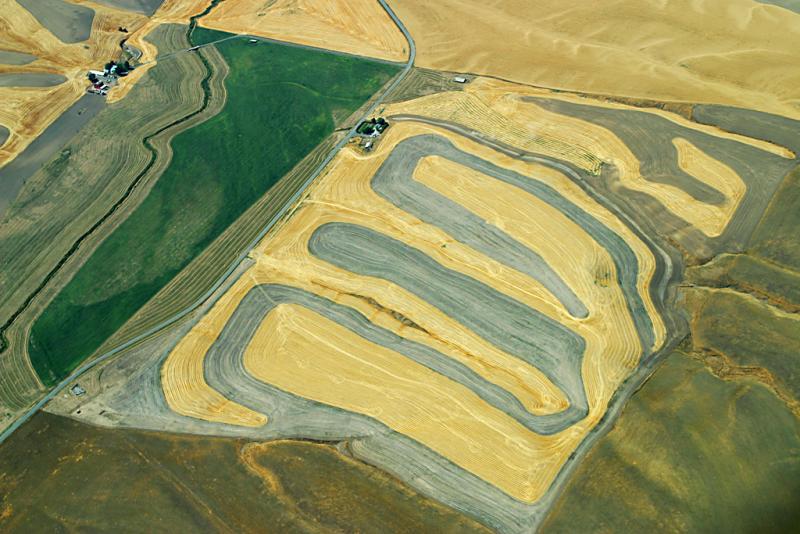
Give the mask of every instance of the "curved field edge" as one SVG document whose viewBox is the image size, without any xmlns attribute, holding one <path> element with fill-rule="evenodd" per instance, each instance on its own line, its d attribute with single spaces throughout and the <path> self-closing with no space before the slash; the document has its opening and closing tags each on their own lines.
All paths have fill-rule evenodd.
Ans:
<svg viewBox="0 0 800 534">
<path fill-rule="evenodd" d="M 676 265 L 679 265 L 680 262 L 676 262 Z M 637 382 L 635 383 L 637 384 L 642 383 L 639 381 Z M 636 386 L 637 385 L 632 386 L 635 388 Z"/>
<path fill-rule="evenodd" d="M 668 440 L 666 439 L 663 441 L 668 442 Z"/>
<path fill-rule="evenodd" d="M 231 68 L 225 83 L 229 99 L 220 114 L 174 138 L 172 161 L 142 204 L 98 249 L 34 324 L 29 347 L 32 363 L 45 383 L 53 384 L 95 350 L 132 315 L 312 149 L 335 129 L 334 116 L 348 116 L 397 70 L 396 66 L 269 43 L 253 45 L 237 39 L 215 45 Z M 208 37 L 228 35 L 197 28 L 201 41 Z"/>
<path fill-rule="evenodd" d="M 27 331 L 32 318 L 41 307 L 81 264 L 109 229 L 113 228 L 141 199 L 152 182 L 153 172 L 143 174 L 150 155 L 141 140 L 160 131 L 153 141 L 166 140 L 177 132 L 169 125 L 196 111 L 202 103 L 202 95 L 194 89 L 202 78 L 202 65 L 196 57 L 186 55 L 155 66 L 125 101 L 109 106 L 63 148 L 61 153 L 30 178 L 0 224 L 0 246 L 6 252 L 0 256 L 0 313 L 6 320 L 2 328 L 9 345 L 0 358 L 0 406 L 4 408 L 3 420 L 32 403 L 42 386 L 30 365 L 25 351 Z M 163 25 L 156 28 L 147 38 L 163 52 L 185 48 L 185 26 Z M 190 126 L 192 122 L 184 122 L 180 127 Z M 133 188 L 138 176 L 142 182 Z"/>
</svg>

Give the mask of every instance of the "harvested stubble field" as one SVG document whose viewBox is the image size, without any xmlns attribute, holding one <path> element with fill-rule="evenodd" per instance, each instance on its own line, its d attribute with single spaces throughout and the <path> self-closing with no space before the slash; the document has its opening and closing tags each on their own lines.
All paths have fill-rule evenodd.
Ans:
<svg viewBox="0 0 800 534">
<path fill-rule="evenodd" d="M 245 34 L 339 52 L 396 62 L 404 62 L 408 55 L 407 44 L 403 35 L 377 1 L 371 0 L 338 0 L 322 2 L 310 0 L 226 0 L 215 5 L 214 9 L 199 21 L 200 27 L 238 34 Z M 209 0 L 166 0 L 156 12 L 152 19 L 161 22 L 187 22 L 189 18 L 202 12 L 209 4 Z"/>
<path fill-rule="evenodd" d="M 588 178 L 611 199 L 643 224 L 649 224 L 653 234 L 661 235 L 703 255 L 727 245 L 744 243 L 784 175 L 794 166 L 795 154 L 787 147 L 693 122 L 677 114 L 653 108 L 645 109 L 544 91 L 479 77 L 459 92 L 444 92 L 388 106 L 384 113 L 401 120 L 418 118 L 467 131 L 476 131 L 486 139 L 526 151 L 566 160 L 598 178 Z M 766 122 L 771 117 L 761 114 L 759 118 Z M 631 195 L 644 200 L 631 202 Z"/>
<path fill-rule="evenodd" d="M 313 533 L 337 531 L 438 532 L 487 532 L 478 524 L 422 496 L 377 469 L 346 457 L 334 446 L 294 441 L 260 443 L 242 439 L 197 437 L 137 431 L 101 429 L 42 412 L 0 446 L 0 528 L 5 532 L 57 531 L 68 530 L 169 532 L 210 531 L 262 532 L 266 526 L 279 531 Z"/>
<path fill-rule="evenodd" d="M 502 0 L 490 2 L 475 0 L 395 0 L 392 7 L 417 41 L 417 66 L 438 70 L 471 72 L 539 86 L 588 93 L 691 103 L 726 104 L 800 119 L 800 46 L 800 14 L 783 8 L 749 0 L 725 0 L 646 2 L 639 0 L 569 3 L 558 0 Z"/>
<path fill-rule="evenodd" d="M 333 130 L 336 122 L 350 115 L 397 71 L 396 67 L 355 58 L 266 43 L 253 46 L 240 38 L 215 45 L 228 69 L 224 82 L 225 104 L 216 116 L 175 137 L 171 144 L 172 154 L 169 164 L 139 207 L 103 242 L 32 326 L 29 348 L 31 362 L 44 383 L 55 383 L 98 347 L 287 172 Z M 229 35 L 198 28 L 197 39 L 206 42 Z"/>
<path fill-rule="evenodd" d="M 402 34 L 376 0 L 336 0 L 321 2 L 314 0 L 281 0 L 266 2 L 259 0 L 225 0 L 208 16 L 203 18 L 201 26 L 236 33 L 244 33 L 353 54 L 400 62 L 404 61 L 408 55 L 407 44 Z"/>
<path fill-rule="evenodd" d="M 397 0 L 399 13 L 421 42 L 421 64 L 580 90 L 581 95 L 471 76 L 469 84 L 452 87 L 452 73 L 416 70 L 380 110 L 393 124 L 369 152 L 351 145 L 339 154 L 291 213 L 264 239 L 211 299 L 191 315 L 82 377 L 86 397 L 61 396 L 49 409 L 100 425 L 235 437 L 239 439 L 173 438 L 188 455 L 163 486 L 217 472 L 207 463 L 236 464 L 232 486 L 251 489 L 256 474 L 264 484 L 249 519 L 269 509 L 270 523 L 296 530 L 371 528 L 462 531 L 476 526 L 404 493 L 352 460 L 343 461 L 330 446 L 280 441 L 287 436 L 348 443 L 339 448 L 498 531 L 527 532 L 545 522 L 546 530 L 701 530 L 784 529 L 794 521 L 800 412 L 797 323 L 800 256 L 796 238 L 798 157 L 796 71 L 784 67 L 798 33 L 796 16 L 744 0 L 650 5 L 624 0 L 609 8 L 503 1 L 487 6 L 472 2 Z M 47 301 L 78 271 L 46 312 L 36 339 L 83 354 L 112 347 L 168 317 L 202 293 L 337 137 L 331 136 L 254 204 L 274 161 L 264 162 L 263 140 L 239 125 L 259 114 L 229 108 L 241 91 L 286 91 L 253 81 L 268 70 L 250 50 L 278 47 L 228 42 L 199 56 L 212 73 L 205 121 L 163 147 L 153 177 L 137 195 L 138 210 L 97 239 L 42 300 Z M 387 59 L 398 59 L 398 32 L 376 3 L 255 2 L 227 0 L 201 24 Z M 355 108 L 344 87 L 334 99 L 304 78 L 293 98 L 313 110 L 285 121 L 303 139 L 333 126 Z M 206 528 L 240 519 L 204 512 L 181 498 L 167 508 L 177 527 Z M 205 2 L 166 1 L 158 13 L 182 20 L 203 10 Z M 203 491 L 201 499 L 223 515 L 250 502 Z M 38 524 L 24 509 L 0 508 L 0 519 L 20 528 Z M 135 458 L 171 465 L 175 458 L 137 446 Z M 51 175 L 61 175 L 76 156 L 69 150 L 50 164 Z M 85 327 L 75 317 L 113 318 L 106 331 Z M 211 164 L 186 157 L 199 146 L 218 155 Z M 220 187 L 210 176 L 227 174 L 255 178 Z M 62 456 L 55 471 L 77 476 L 82 472 Z M 691 336 L 673 350 L 687 329 L 677 303 L 687 307 Z M 475 39 L 466 39 L 453 18 L 468 20 Z M 612 429 L 623 405 L 663 359 Z M 686 261 L 691 265 L 677 300 L 675 286 Z M 362 26 L 323 23 L 333 13 Z M 53 526 L 74 521 L 52 508 Z M 223 35 L 206 29 L 195 42 L 207 42 Z M 366 498 L 350 503 L 337 485 Z M 597 439 L 600 443 L 579 466 L 576 462 Z M 253 437 L 279 441 L 241 446 Z M 300 159 L 289 142 L 281 152 Z M 128 502 L 113 493 L 103 501 Z"/>
<path fill-rule="evenodd" d="M 0 64 L 0 73 L 45 73 L 62 75 L 67 79 L 64 83 L 50 87 L 0 87 L 0 124 L 11 132 L 8 139 L 0 145 L 0 166 L 5 165 L 19 154 L 58 117 L 84 94 L 86 85 L 85 72 L 91 68 L 96 68 L 119 54 L 119 42 L 125 35 L 117 30 L 122 26 L 134 33 L 148 21 L 143 15 L 87 1 L 76 1 L 74 5 L 62 2 L 63 10 L 46 2 L 26 2 L 50 27 L 46 26 L 16 0 L 1 0 L 0 5 L 0 49 L 29 54 L 35 57 L 33 61 L 23 65 Z M 69 18 L 72 9 L 81 10 L 75 21 Z M 61 35 L 67 42 L 56 36 Z"/>
<path fill-rule="evenodd" d="M 664 276 L 663 260 L 612 214 L 588 196 L 564 175 L 565 170 L 547 162 L 529 163 L 503 155 L 459 135 L 429 125 L 397 123 L 369 156 L 352 149 L 340 154 L 296 212 L 251 255 L 255 261 L 175 348 L 160 369 L 165 401 L 174 412 L 167 425 L 195 430 L 187 417 L 216 423 L 222 433 L 237 428 L 258 436 L 299 435 L 324 439 L 357 435 L 353 451 L 410 481 L 424 469 L 439 469 L 444 482 L 425 490 L 495 526 L 528 525 L 538 503 L 565 461 L 604 414 L 608 402 L 623 380 L 665 343 L 665 329 L 658 308 L 663 295 L 654 276 Z M 125 408 L 165 417 L 163 408 L 118 399 L 108 407 L 116 424 L 125 422 Z M 546 237 L 570 235 L 569 240 Z"/>
<path fill-rule="evenodd" d="M 192 55 L 183 55 L 155 68 L 124 101 L 109 106 L 98 115 L 92 125 L 69 142 L 58 157 L 33 175 L 21 190 L 18 198 L 0 222 L 0 246 L 4 252 L 0 257 L 0 316 L 4 322 L 18 310 L 75 242 L 106 214 L 147 166 L 151 154 L 142 144 L 142 139 L 152 137 L 152 145 L 164 155 L 169 140 L 181 129 L 193 125 L 191 120 L 164 130 L 168 126 L 201 109 L 204 100 L 198 85 L 206 74 L 200 59 Z M 64 285 L 98 244 L 142 199 L 152 184 L 157 165 L 147 175 L 141 177 L 141 186 L 133 190 L 124 205 L 107 220 L 102 232 L 88 238 L 56 277 L 51 280 L 41 300 L 35 301 L 7 333 L 11 346 L 0 356 L 0 402 L 4 424 L 11 414 L 31 404 L 41 386 L 27 358 L 27 329 L 45 301 Z M 185 27 L 171 25 L 158 27 L 151 35 L 152 42 L 165 52 L 187 47 Z"/>
</svg>

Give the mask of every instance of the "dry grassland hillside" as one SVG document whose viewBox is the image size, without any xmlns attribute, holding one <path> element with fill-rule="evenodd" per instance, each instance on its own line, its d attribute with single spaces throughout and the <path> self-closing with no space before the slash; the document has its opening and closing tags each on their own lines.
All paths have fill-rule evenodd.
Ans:
<svg viewBox="0 0 800 534">
<path fill-rule="evenodd" d="M 270 531 L 316 534 L 328 532 L 440 532 L 444 534 L 486 534 L 490 531 L 460 514 L 419 495 L 385 473 L 347 457 L 334 446 L 306 442 L 280 441 L 261 443 L 240 439 L 205 437 L 97 428 L 63 417 L 42 413 L 0 446 L 0 530 L 7 533 L 69 531 L 118 532 L 128 526 L 140 532 L 263 532 L 266 525 Z"/>
<path fill-rule="evenodd" d="M 234 33 L 245 33 L 337 51 L 394 61 L 404 61 L 408 54 L 406 42 L 402 34 L 376 0 L 331 0 L 323 2 L 316 0 L 280 0 L 269 2 L 258 0 L 226 0 L 202 20 L 202 26 Z"/>
<path fill-rule="evenodd" d="M 0 87 L 0 124 L 11 130 L 8 139 L 0 148 L 0 166 L 9 162 L 86 91 L 86 70 L 99 67 L 119 54 L 119 41 L 127 35 L 118 31 L 118 27 L 127 27 L 129 31 L 134 31 L 145 23 L 146 18 L 142 15 L 83 0 L 77 0 L 72 3 L 95 10 L 90 36 L 86 41 L 65 44 L 39 22 L 31 13 L 14 0 L 0 0 L 0 49 L 27 53 L 38 57 L 32 62 L 23 66 L 0 65 L 0 73 L 46 73 L 61 74 L 67 78 L 67 82 L 51 87 Z"/>
<path fill-rule="evenodd" d="M 479 1 L 449 0 L 434 2 L 419 0 L 398 0 L 391 4 L 416 41 L 418 67 L 491 75 L 523 83 L 582 92 L 672 101 L 726 104 L 800 118 L 800 15 L 786 9 L 749 0 L 673 0 L 667 1 L 620 0 L 601 2 L 580 2 L 512 0 Z"/>
</svg>

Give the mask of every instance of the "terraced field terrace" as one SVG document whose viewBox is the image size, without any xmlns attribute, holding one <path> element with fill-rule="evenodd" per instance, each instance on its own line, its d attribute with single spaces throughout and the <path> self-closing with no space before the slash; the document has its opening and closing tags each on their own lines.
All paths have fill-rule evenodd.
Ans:
<svg viewBox="0 0 800 534">
<path fill-rule="evenodd" d="M 95 424 L 258 439 L 297 438 L 346 442 L 349 453 L 496 530 L 525 531 L 540 524 L 577 459 L 598 439 L 645 376 L 694 327 L 705 325 L 694 337 L 698 350 L 728 351 L 713 316 L 697 316 L 688 326 L 676 303 L 676 287 L 685 266 L 724 252 L 737 264 L 776 189 L 797 162 L 788 119 L 744 110 L 721 114 L 715 106 L 655 108 L 538 89 L 479 76 L 450 92 L 447 78 L 437 75 L 434 89 L 380 107 L 392 125 L 369 152 L 351 144 L 340 152 L 283 221 L 270 232 L 212 298 L 184 322 L 157 335 L 81 379 L 91 394 L 51 408 Z M 32 361 L 43 378 L 54 381 L 130 323 L 136 309 L 169 309 L 150 300 L 260 197 L 305 154 L 353 111 L 398 70 L 394 65 L 241 39 L 221 42 L 199 56 L 218 76 L 208 82 L 210 117 L 175 137 L 169 164 L 139 206 L 97 249 L 34 324 L 30 345 Z M 738 304 L 723 292 L 702 309 L 734 309 Z M 194 42 L 212 42 L 228 34 L 198 28 Z M 793 372 L 779 349 L 771 373 Z M 769 386 L 788 399 L 794 392 L 784 381 Z M 781 247 L 752 260 L 772 265 Z M 791 286 L 791 273 L 782 272 L 773 283 Z M 730 277 L 754 268 L 744 263 Z M 795 343 L 787 326 L 786 348 Z M 413 79 L 401 91 L 414 94 Z M 353 86 L 369 86 L 354 97 Z"/>
<path fill-rule="evenodd" d="M 32 327 L 29 349 L 32 364 L 45 384 L 54 384 L 99 346 L 298 162 L 335 129 L 335 125 L 356 110 L 399 69 L 394 65 L 270 43 L 253 45 L 242 39 L 233 39 L 216 45 L 226 67 L 224 82 L 225 104 L 216 116 L 174 137 L 170 163 L 144 201 L 99 247 L 42 314 Z M 228 35 L 198 28 L 194 38 L 206 43 Z"/>
<path fill-rule="evenodd" d="M 311 0 L 276 0 L 265 3 L 260 0 L 238 0 L 233 2 L 222 2 L 200 22 L 203 27 L 236 33 L 244 33 L 332 50 L 400 62 L 405 61 L 408 55 L 408 46 L 402 33 L 387 15 L 380 3 L 374 0 L 337 0 L 322 2 Z"/>
<path fill-rule="evenodd" d="M 135 376 L 106 391 L 99 376 L 89 383 L 106 392 L 80 406 L 92 423 L 271 439 L 289 437 L 348 441 L 350 453 L 397 476 L 417 489 L 501 531 L 525 531 L 540 523 L 576 456 L 592 444 L 628 396 L 688 331 L 675 303 L 675 289 L 685 258 L 702 258 L 711 251 L 734 250 L 749 237 L 782 179 L 796 163 L 793 151 L 783 145 L 696 122 L 671 112 L 583 98 L 478 78 L 460 91 L 442 92 L 384 106 L 392 125 L 369 153 L 351 145 L 338 155 L 285 221 L 271 231 L 196 318 L 103 370 L 111 385 L 135 367 Z M 655 205 L 664 218 L 647 220 Z"/>
</svg>

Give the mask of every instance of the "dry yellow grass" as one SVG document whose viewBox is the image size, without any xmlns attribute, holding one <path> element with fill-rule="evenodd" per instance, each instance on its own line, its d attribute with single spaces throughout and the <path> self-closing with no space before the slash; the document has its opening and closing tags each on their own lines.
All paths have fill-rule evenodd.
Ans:
<svg viewBox="0 0 800 534">
<path fill-rule="evenodd" d="M 678 187 L 646 180 L 641 174 L 639 161 L 627 146 L 610 130 L 583 120 L 548 111 L 523 98 L 527 96 L 551 98 L 616 109 L 633 109 L 620 104 L 603 102 L 527 88 L 520 85 L 479 77 L 468 85 L 463 92 L 441 93 L 391 105 L 385 111 L 386 115 L 413 114 L 451 121 L 479 131 L 490 137 L 523 149 L 563 159 L 591 172 L 597 172 L 601 162 L 613 163 L 619 170 L 620 183 L 626 187 L 652 196 L 673 213 L 710 237 L 719 236 L 730 221 L 746 191 L 746 186 L 738 174 L 729 167 L 700 151 L 683 139 L 673 140 L 679 155 L 679 164 L 685 171 L 716 189 L 725 196 L 725 202 L 720 207 L 700 202 Z M 728 139 L 734 139 L 785 157 L 793 156 L 786 149 L 767 142 L 735 135 L 689 121 L 675 114 L 656 109 L 640 110 L 669 120 L 684 127 Z"/>
<path fill-rule="evenodd" d="M 119 41 L 125 36 L 117 30 L 121 25 L 134 32 L 143 26 L 147 19 L 142 15 L 110 7 L 85 0 L 73 0 L 73 2 L 96 10 L 90 37 L 84 42 L 65 44 L 46 29 L 26 10 L 14 0 L 0 0 L 0 48 L 32 54 L 39 58 L 33 62 L 22 66 L 0 65 L 0 72 L 44 72 L 61 74 L 67 78 L 66 82 L 58 86 L 43 88 L 24 88 L 6 87 L 0 88 L 0 123 L 11 131 L 9 137 L 0 149 L 0 166 L 9 162 L 21 152 L 48 126 L 83 94 L 88 84 L 85 78 L 88 69 L 97 67 L 118 55 Z"/>
<path fill-rule="evenodd" d="M 322 48 L 394 61 L 405 61 L 408 53 L 406 42 L 402 34 L 378 3 L 373 0 L 331 0 L 323 2 L 316 0 L 279 0 L 271 2 L 260 0 L 227 0 L 218 5 L 200 24 L 205 27 L 237 33 L 245 33 Z"/>
<path fill-rule="evenodd" d="M 746 191 L 746 185 L 739 175 L 728 166 L 704 153 L 684 139 L 674 139 L 673 143 L 678 151 L 678 163 L 681 168 L 699 180 L 711 186 L 724 195 L 725 199 L 722 205 L 717 206 L 701 202 L 679 187 L 663 183 L 649 181 L 641 174 L 639 161 L 626 145 L 610 130 L 589 122 L 549 112 L 531 103 L 522 103 L 515 98 L 516 106 L 506 108 L 506 112 L 525 117 L 534 122 L 549 121 L 563 136 L 571 136 L 578 146 L 606 161 L 613 163 L 619 171 L 619 182 L 629 189 L 647 194 L 660 202 L 667 209 L 711 238 L 721 234 L 729 223 Z M 728 138 L 729 136 L 718 130 L 701 127 L 667 112 L 653 110 L 648 112 L 667 118 L 683 126 Z M 787 152 L 771 144 L 751 139 L 748 143 L 788 157 Z M 608 105 L 617 109 L 625 109 L 622 105 Z M 586 101 L 579 99 L 563 98 L 569 101 Z"/>
<path fill-rule="evenodd" d="M 559 275 L 587 307 L 590 316 L 582 320 L 575 319 L 564 312 L 551 316 L 583 337 L 586 342 L 584 374 L 613 384 L 616 378 L 633 368 L 638 362 L 638 355 L 642 349 L 617 280 L 616 269 L 608 252 L 597 244 L 583 229 L 554 207 L 510 185 L 498 182 L 480 173 L 439 158 L 422 161 L 416 175 L 417 180 L 436 191 L 453 199 L 477 215 L 498 227 L 539 254 Z M 605 384 L 598 384 L 593 380 L 586 380 L 589 397 L 599 400 L 604 396 Z M 504 284 L 494 283 L 495 287 L 524 302 L 524 289 L 506 288 Z M 568 180 L 553 172 L 553 180 L 547 182 L 563 187 Z M 652 263 L 644 262 L 645 272 L 644 281 L 652 274 Z M 537 170 L 536 176 L 540 177 L 547 173 Z M 520 275 L 519 281 L 526 285 L 527 280 Z M 548 312 L 547 308 L 541 307 L 541 311 Z"/>
<path fill-rule="evenodd" d="M 385 110 L 386 115 L 406 114 L 423 116 L 456 123 L 478 131 L 487 136 L 512 146 L 545 155 L 569 160 L 582 169 L 595 173 L 599 171 L 601 161 L 581 145 L 569 139 L 558 127 L 548 129 L 541 121 L 533 120 L 529 117 L 504 113 L 494 108 L 486 98 L 489 94 L 477 91 L 470 87 L 466 91 L 438 93 L 412 100 L 390 105 Z"/>
<path fill-rule="evenodd" d="M 306 245 L 315 228 L 330 221 L 349 222 L 367 226 L 418 248 L 442 265 L 473 277 L 567 325 L 586 339 L 583 372 L 589 400 L 589 415 L 574 426 L 553 436 L 541 436 L 529 431 L 507 415 L 482 401 L 470 390 L 386 348 L 379 347 L 303 307 L 282 304 L 268 315 L 245 355 L 245 366 L 254 376 L 293 393 L 370 416 L 415 439 L 519 499 L 532 503 L 544 493 L 566 458 L 601 417 L 614 391 L 637 363 L 641 348 L 616 280 L 614 266 L 607 252 L 566 216 L 536 198 L 452 162 L 433 157 L 422 159 L 414 178 L 458 202 L 540 253 L 585 303 L 590 315 L 582 320 L 571 317 L 554 296 L 534 280 L 454 241 L 437 227 L 427 225 L 379 197 L 370 189 L 369 180 L 397 143 L 417 134 L 434 133 L 447 137 L 461 149 L 550 184 L 581 207 L 596 216 L 627 241 L 640 260 L 639 288 L 656 327 L 656 348 L 664 341 L 664 328 L 647 293 L 656 262 L 648 249 L 619 221 L 560 173 L 542 166 L 513 160 L 478 144 L 435 127 L 412 123 L 398 123 L 389 130 L 373 153 L 365 155 L 349 148 L 340 153 L 294 214 L 250 254 L 258 262 L 243 275 L 168 357 L 161 379 L 171 407 L 186 415 L 236 424 L 237 416 L 220 409 L 219 396 L 204 381 L 201 364 L 206 352 L 246 292 L 257 284 L 276 283 L 298 287 L 361 311 L 369 320 L 402 336 L 429 345 L 515 395 L 534 414 L 554 413 L 567 407 L 565 397 L 538 369 L 510 356 L 425 301 L 386 280 L 359 276 L 311 256 Z M 412 321 L 421 328 L 410 328 L 387 309 Z M 571 253 L 564 255 L 563 244 L 568 241 Z"/>
<path fill-rule="evenodd" d="M 625 105 L 607 101 L 584 98 L 576 95 L 554 94 L 550 96 L 555 99 L 582 104 L 594 105 L 611 109 L 621 109 L 634 110 L 651 114 L 668 120 L 682 127 L 700 132 L 723 139 L 729 139 L 773 154 L 786 159 L 795 159 L 796 154 L 789 149 L 771 142 L 726 131 L 717 127 L 694 122 L 678 114 L 657 108 L 634 108 Z"/>
<path fill-rule="evenodd" d="M 391 4 L 417 43 L 417 66 L 492 75 L 524 83 L 583 92 L 672 101 L 730 104 L 800 119 L 800 16 L 787 10 L 749 0 L 681 0 L 667 1 L 617 0 L 613 2 L 564 2 L 560 0 L 497 0 L 489 3 L 475 0 L 397 0 Z"/>
</svg>

